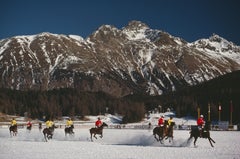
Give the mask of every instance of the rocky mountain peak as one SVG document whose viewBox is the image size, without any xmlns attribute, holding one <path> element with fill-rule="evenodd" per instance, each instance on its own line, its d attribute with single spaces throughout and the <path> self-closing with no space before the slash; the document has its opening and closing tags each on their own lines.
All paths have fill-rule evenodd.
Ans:
<svg viewBox="0 0 240 159">
<path fill-rule="evenodd" d="M 207 39 L 201 39 L 196 41 L 192 43 L 196 47 L 203 50 L 208 50 L 213 52 L 224 53 L 228 53 L 239 54 L 240 50 L 240 47 L 229 41 L 223 38 L 216 34 L 214 34 Z"/>
<path fill-rule="evenodd" d="M 129 30 L 138 30 L 145 29 L 149 29 L 149 26 L 144 23 L 140 21 L 137 21 L 133 20 L 135 21 L 130 21 L 126 27 L 124 27 L 124 29 Z"/>
<path fill-rule="evenodd" d="M 209 37 L 209 41 L 221 43 L 221 41 L 225 40 L 223 41 L 227 41 L 218 35 L 214 33 L 213 35 Z"/>
<path fill-rule="evenodd" d="M 126 27 L 123 27 L 122 31 L 125 33 L 130 40 L 141 40 L 146 38 L 146 31 L 150 29 L 147 25 L 139 21 L 131 21 L 131 23 L 130 21 Z"/>
</svg>

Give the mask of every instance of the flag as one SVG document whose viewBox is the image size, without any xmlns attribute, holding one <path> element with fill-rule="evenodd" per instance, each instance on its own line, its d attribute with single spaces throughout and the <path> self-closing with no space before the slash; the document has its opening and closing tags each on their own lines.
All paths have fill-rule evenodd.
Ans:
<svg viewBox="0 0 240 159">
<path fill-rule="evenodd" d="M 219 107 L 219 111 L 223 110 L 222 109 L 220 104 Z"/>
</svg>

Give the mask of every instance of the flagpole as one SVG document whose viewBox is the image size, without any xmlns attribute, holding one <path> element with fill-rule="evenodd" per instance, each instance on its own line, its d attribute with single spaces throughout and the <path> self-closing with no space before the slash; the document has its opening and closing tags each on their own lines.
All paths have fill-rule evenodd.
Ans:
<svg viewBox="0 0 240 159">
<path fill-rule="evenodd" d="M 200 118 L 200 107 L 197 108 L 198 118 Z"/>
<path fill-rule="evenodd" d="M 208 120 L 210 123 L 210 104 L 208 104 Z"/>
<path fill-rule="evenodd" d="M 222 110 L 220 103 L 219 106 L 219 110 L 218 108 L 219 114 L 219 121 L 221 121 L 221 108 Z"/>
<path fill-rule="evenodd" d="M 232 126 L 232 116 L 233 110 L 232 99 L 230 102 L 230 126 Z"/>
</svg>

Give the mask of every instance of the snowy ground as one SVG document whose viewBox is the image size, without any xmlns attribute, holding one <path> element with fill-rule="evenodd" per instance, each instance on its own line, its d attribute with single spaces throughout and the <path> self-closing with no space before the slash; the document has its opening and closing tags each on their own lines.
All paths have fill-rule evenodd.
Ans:
<svg viewBox="0 0 240 159">
<path fill-rule="evenodd" d="M 152 134 L 152 130 L 120 129 L 104 129 L 104 136 L 102 139 L 98 138 L 91 142 L 89 138 L 89 128 L 75 129 L 75 137 L 65 137 L 63 129 L 58 128 L 56 129 L 52 140 L 48 142 L 44 142 L 42 133 L 36 128 L 29 133 L 24 129 L 19 129 L 18 135 L 15 137 L 10 137 L 8 128 L 0 128 L 0 159 L 43 159 L 47 158 L 52 159 L 65 159 L 69 158 L 74 159 L 149 159 L 172 159 L 170 158 L 179 159 L 205 159 L 209 158 L 214 159 L 240 159 L 240 131 L 211 131 L 211 136 L 216 142 L 213 149 L 207 139 L 198 139 L 197 143 L 197 147 L 194 147 L 193 143 L 189 144 L 186 142 L 189 136 L 189 131 L 185 130 L 174 130 L 174 142 L 170 144 L 166 139 L 163 145 L 155 141 Z"/>
</svg>

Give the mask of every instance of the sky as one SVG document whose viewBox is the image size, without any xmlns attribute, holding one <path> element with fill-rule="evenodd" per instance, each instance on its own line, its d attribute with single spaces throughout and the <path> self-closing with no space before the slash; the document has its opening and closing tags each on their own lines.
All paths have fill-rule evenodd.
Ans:
<svg viewBox="0 0 240 159">
<path fill-rule="evenodd" d="M 13 36 L 38 34 L 44 32 L 48 32 L 56 34 L 74 35 L 78 35 L 84 38 L 88 37 L 102 25 L 109 24 L 121 29 L 133 20 L 137 20 L 146 24 L 152 29 L 162 30 L 174 36 L 182 38 L 188 42 L 192 42 L 202 38 L 208 38 L 214 33 L 240 46 L 240 1 L 238 0 L 0 0 L 0 39 L 8 38 Z"/>
</svg>

